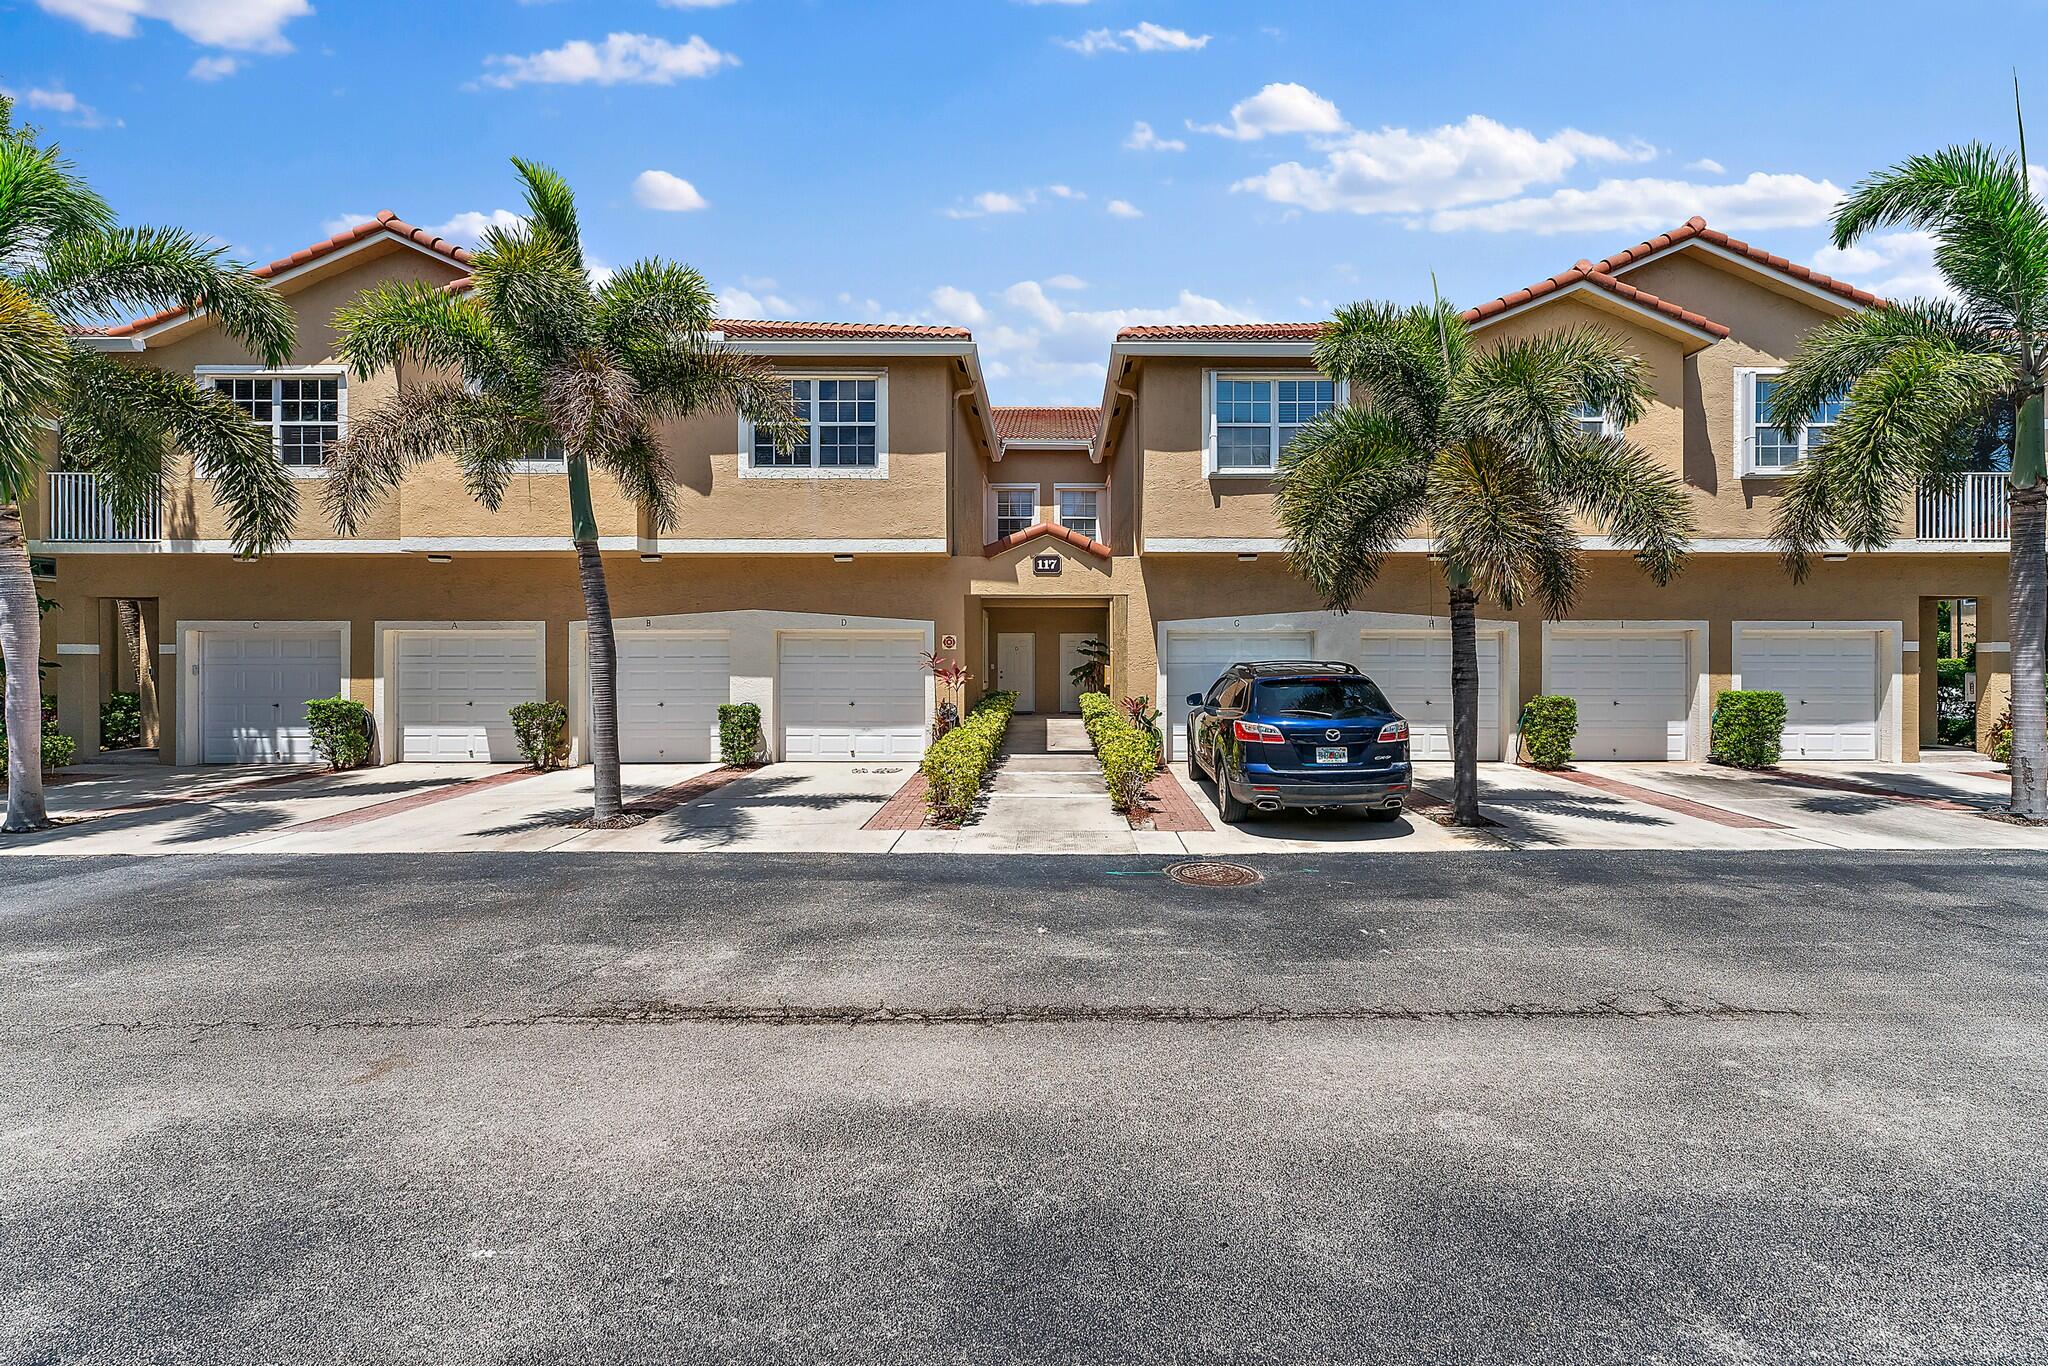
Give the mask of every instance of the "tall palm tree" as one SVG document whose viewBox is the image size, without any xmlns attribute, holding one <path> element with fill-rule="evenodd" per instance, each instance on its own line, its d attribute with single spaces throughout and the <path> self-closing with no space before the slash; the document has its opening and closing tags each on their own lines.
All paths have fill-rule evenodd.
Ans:
<svg viewBox="0 0 2048 1366">
<path fill-rule="evenodd" d="M 5 726 L 8 742 L 7 832 L 47 825 L 40 771 L 39 617 L 21 508 L 54 450 L 75 468 L 95 474 L 117 517 L 128 517 L 160 497 L 165 463 L 182 447 L 227 514 L 237 551 L 253 555 L 288 540 L 296 511 L 296 487 L 274 455 L 270 438 L 224 397 L 199 387 L 190 376 L 117 361 L 89 349 L 82 330 L 113 316 L 180 306 L 204 309 L 221 329 L 271 365 L 288 361 L 295 337 L 290 307 L 247 270 L 184 231 L 168 228 L 118 228 L 110 210 L 37 130 L 13 123 L 11 102 L 0 96 L 0 659 L 6 662 Z"/>
<path fill-rule="evenodd" d="M 2012 710 L 2011 811 L 2027 819 L 2048 819 L 2048 714 L 2042 682 L 2048 667 L 2048 469 L 2044 469 L 2044 384 L 2048 384 L 2048 213 L 2031 190 L 2024 156 L 1973 143 L 1908 159 L 1859 183 L 1836 211 L 1832 238 L 1843 249 L 1880 227 L 1907 226 L 1933 235 L 1937 265 L 1955 300 L 1904 302 L 1843 317 L 1811 332 L 1772 393 L 1771 421 L 1793 434 L 1820 403 L 1843 396 L 1840 420 L 1793 474 L 1776 516 L 1775 535 L 1794 579 L 1806 576 L 1815 550 L 1835 537 L 1860 550 L 1889 544 L 1904 510 L 1922 483 L 1952 487 L 1991 434 L 2009 437 L 2010 562 L 2009 579 Z"/>
<path fill-rule="evenodd" d="M 328 450 L 325 498 L 330 519 L 343 535 L 356 534 L 370 510 L 399 486 L 411 466 L 444 453 L 459 462 L 470 494 L 487 508 L 498 508 L 516 464 L 551 446 L 566 454 L 572 535 L 587 618 L 595 821 L 613 820 L 622 812 L 618 751 L 614 632 L 591 492 L 591 470 L 603 470 L 646 511 L 657 532 L 674 526 L 678 510 L 660 425 L 703 411 L 737 410 L 787 445 L 801 439 L 786 382 L 761 360 L 726 350 L 712 339 L 716 301 L 700 273 L 656 258 L 637 262 L 594 287 L 586 268 L 573 194 L 564 179 L 547 167 L 514 158 L 528 209 L 520 225 L 483 234 L 467 285 L 442 288 L 421 282 L 387 282 L 337 312 L 340 356 L 360 375 L 410 360 L 449 377 L 408 387 L 379 410 L 353 421 L 347 438 Z"/>
<path fill-rule="evenodd" d="M 1479 690 L 1475 614 L 1483 598 L 1513 611 L 1533 596 L 1553 619 L 1567 612 L 1582 581 L 1578 518 L 1636 550 L 1637 561 L 1659 585 L 1680 569 L 1693 527 L 1689 501 L 1676 476 L 1623 436 L 1586 434 L 1573 409 L 1587 403 L 1625 425 L 1642 418 L 1650 395 L 1642 362 L 1606 333 L 1581 327 L 1481 349 L 1456 311 L 1440 301 L 1428 306 L 1360 303 L 1338 310 L 1315 350 L 1319 370 L 1350 385 L 1355 404 L 1333 408 L 1304 428 L 1284 453 L 1276 500 L 1294 568 L 1337 610 L 1349 610 L 1378 576 L 1399 540 L 1424 528 L 1444 574 L 1451 617 L 1455 822 L 1480 823 L 1476 766 Z"/>
</svg>

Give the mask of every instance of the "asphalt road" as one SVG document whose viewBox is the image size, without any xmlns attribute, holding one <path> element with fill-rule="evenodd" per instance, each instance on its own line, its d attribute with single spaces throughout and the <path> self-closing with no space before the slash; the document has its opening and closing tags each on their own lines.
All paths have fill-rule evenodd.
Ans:
<svg viewBox="0 0 2048 1366">
<path fill-rule="evenodd" d="M 123 1362 L 1975 1362 L 2048 1360 L 2047 857 L 1560 854 L 1255 860 L 1269 878 L 1243 891 L 1179 889 L 1149 859 L 508 856 L 9 861 L 0 912 L 0 1361 Z"/>
</svg>

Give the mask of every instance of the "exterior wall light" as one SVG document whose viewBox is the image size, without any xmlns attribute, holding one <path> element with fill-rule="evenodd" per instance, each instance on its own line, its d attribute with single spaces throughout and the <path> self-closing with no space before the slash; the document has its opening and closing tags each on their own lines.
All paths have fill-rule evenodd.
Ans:
<svg viewBox="0 0 2048 1366">
<path fill-rule="evenodd" d="M 1239 552 L 1236 558 L 1241 562 L 1251 562 L 1255 561 L 1259 558 L 1257 552 Z"/>
<path fill-rule="evenodd" d="M 663 558 L 662 554 L 658 552 L 645 552 L 640 554 L 639 558 L 642 563 L 660 563 Z"/>
<path fill-rule="evenodd" d="M 853 561 L 853 555 L 848 553 L 835 553 L 832 558 L 834 563 L 846 564 Z"/>
<path fill-rule="evenodd" d="M 425 557 L 430 564 L 447 564 L 452 562 L 452 556 L 444 553 L 430 553 Z"/>
</svg>

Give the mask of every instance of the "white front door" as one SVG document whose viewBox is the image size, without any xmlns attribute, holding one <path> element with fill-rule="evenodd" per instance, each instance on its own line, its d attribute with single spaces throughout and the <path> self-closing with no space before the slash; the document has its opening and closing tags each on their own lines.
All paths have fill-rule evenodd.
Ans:
<svg viewBox="0 0 2048 1366">
<path fill-rule="evenodd" d="M 1447 760 L 1451 758 L 1452 689 L 1450 640 L 1447 634 L 1370 631 L 1362 632 L 1360 661 L 1363 672 L 1380 686 L 1397 712 L 1410 724 L 1412 758 L 1419 760 Z M 1500 753 L 1500 641 L 1495 635 L 1480 635 L 1475 641 L 1480 683 L 1477 754 L 1480 761 L 1498 760 Z"/>
<path fill-rule="evenodd" d="M 306 702 L 340 695 L 342 668 L 340 632 L 332 630 L 208 632 L 201 636 L 198 685 L 202 736 L 202 763 L 312 762 L 316 759 L 306 718 Z"/>
<path fill-rule="evenodd" d="M 536 632 L 523 630 L 406 631 L 398 634 L 395 665 L 401 761 L 412 762 L 513 762 L 521 757 L 509 716 L 512 706 L 544 698 L 541 638 Z"/>
<path fill-rule="evenodd" d="M 1166 682 L 1166 696 L 1154 701 L 1167 720 L 1171 758 L 1185 759 L 1189 694 L 1206 694 L 1224 670 L 1234 663 L 1309 659 L 1314 649 L 1313 632 L 1168 632 L 1163 666 Z"/>
<path fill-rule="evenodd" d="M 1782 748 L 1787 759 L 1875 761 L 1878 750 L 1879 686 L 1877 668 L 1877 633 L 1870 631 L 1833 632 L 1816 630 L 1777 632 L 1746 630 L 1742 633 L 1739 662 L 1742 689 L 1782 692 L 1788 713 Z"/>
<path fill-rule="evenodd" d="M 1061 633 L 1060 638 L 1060 710 L 1065 713 L 1078 713 L 1081 688 L 1074 680 L 1074 672 L 1088 663 L 1082 647 L 1088 642 L 1097 638 L 1089 633 Z"/>
<path fill-rule="evenodd" d="M 917 637 L 819 633 L 784 635 L 779 648 L 779 698 L 784 760 L 868 761 L 915 760 L 923 755 L 926 731 L 925 676 L 922 664 L 923 642 Z"/>
<path fill-rule="evenodd" d="M 1622 630 L 1593 632 L 1554 632 L 1549 640 L 1545 692 L 1574 697 L 1578 708 L 1578 729 L 1573 755 L 1582 759 L 1683 761 L 1687 756 L 1687 722 L 1691 689 L 1685 634 Z"/>
<path fill-rule="evenodd" d="M 997 667 L 996 689 L 1004 691 L 1014 691 L 1017 695 L 1016 711 L 1026 713 L 1035 711 L 1035 636 L 1030 633 L 999 633 L 997 637 Z"/>
<path fill-rule="evenodd" d="M 730 650 L 727 636 L 677 632 L 633 631 L 618 634 L 616 681 L 621 762 L 702 762 L 718 757 L 718 707 L 730 701 Z"/>
</svg>

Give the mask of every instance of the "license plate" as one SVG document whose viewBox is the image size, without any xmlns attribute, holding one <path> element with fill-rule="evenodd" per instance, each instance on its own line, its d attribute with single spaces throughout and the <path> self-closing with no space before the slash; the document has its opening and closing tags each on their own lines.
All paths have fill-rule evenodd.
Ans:
<svg viewBox="0 0 2048 1366">
<path fill-rule="evenodd" d="M 1316 748 L 1315 760 L 1316 764 L 1342 764 L 1348 762 L 1348 748 L 1341 746 L 1332 747 L 1326 746 L 1320 746 Z"/>
</svg>

